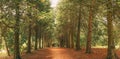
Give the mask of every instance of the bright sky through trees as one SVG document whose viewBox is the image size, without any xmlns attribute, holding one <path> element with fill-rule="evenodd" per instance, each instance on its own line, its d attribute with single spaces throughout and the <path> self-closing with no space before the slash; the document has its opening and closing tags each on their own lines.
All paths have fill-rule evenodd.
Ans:
<svg viewBox="0 0 120 59">
<path fill-rule="evenodd" d="M 58 3 L 59 0 L 50 0 L 51 2 L 51 7 L 55 8 Z"/>
</svg>

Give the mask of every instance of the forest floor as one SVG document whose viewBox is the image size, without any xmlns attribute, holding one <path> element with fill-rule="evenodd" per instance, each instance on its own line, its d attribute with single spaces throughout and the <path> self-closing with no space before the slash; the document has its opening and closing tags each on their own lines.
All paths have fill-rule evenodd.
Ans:
<svg viewBox="0 0 120 59">
<path fill-rule="evenodd" d="M 74 49 L 62 48 L 45 48 L 47 49 L 42 49 L 35 51 L 30 54 L 25 54 L 27 53 L 22 54 L 22 59 L 105 59 L 106 58 L 107 50 L 108 49 L 102 48 L 94 48 L 92 49 L 92 53 L 91 54 L 87 54 L 85 53 L 85 49 L 81 49 L 80 51 L 75 51 Z M 12 57 L 3 57 L 1 58 L 0 59 L 12 59 Z M 120 50 L 118 50 L 116 51 L 119 58 L 120 58 Z"/>
</svg>

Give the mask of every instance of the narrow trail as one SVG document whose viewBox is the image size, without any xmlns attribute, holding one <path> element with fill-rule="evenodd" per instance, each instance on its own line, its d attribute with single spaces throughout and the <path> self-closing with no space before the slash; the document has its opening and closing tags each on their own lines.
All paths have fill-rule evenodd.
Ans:
<svg viewBox="0 0 120 59">
<path fill-rule="evenodd" d="M 48 48 L 46 49 L 42 49 L 34 52 L 34 53 L 26 55 L 23 55 L 23 59 L 78 59 L 76 58 L 75 57 L 75 51 L 71 49 L 59 48 Z M 39 52 L 41 53 L 38 53 Z M 25 57 L 24 58 L 24 56 L 25 56 Z"/>
</svg>

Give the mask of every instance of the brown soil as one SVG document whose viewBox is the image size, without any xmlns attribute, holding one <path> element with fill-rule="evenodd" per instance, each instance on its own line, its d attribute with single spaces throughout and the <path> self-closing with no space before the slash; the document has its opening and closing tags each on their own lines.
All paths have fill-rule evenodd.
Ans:
<svg viewBox="0 0 120 59">
<path fill-rule="evenodd" d="M 87 54 L 85 53 L 85 49 L 81 49 L 80 51 L 75 51 L 74 49 L 60 48 L 45 48 L 47 49 L 42 49 L 35 51 L 30 54 L 24 54 L 26 53 L 22 54 L 22 59 L 106 59 L 107 49 L 101 48 L 94 48 L 92 49 L 92 53 L 91 54 Z M 1 59 L 12 59 L 12 57 L 2 57 L 4 58 L 0 58 Z M 120 59 L 120 50 L 117 50 L 117 54 Z"/>
</svg>

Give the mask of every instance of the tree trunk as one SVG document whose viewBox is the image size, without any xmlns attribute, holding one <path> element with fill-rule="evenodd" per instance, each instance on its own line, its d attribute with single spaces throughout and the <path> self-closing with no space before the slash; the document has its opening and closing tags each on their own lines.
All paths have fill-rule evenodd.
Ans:
<svg viewBox="0 0 120 59">
<path fill-rule="evenodd" d="M 68 30 L 67 35 L 67 48 L 70 48 L 70 32 Z"/>
<path fill-rule="evenodd" d="M 14 59 L 21 59 L 20 54 L 19 41 L 19 24 L 20 20 L 19 7 L 19 2 L 16 2 L 16 19 L 14 31 L 15 32 L 14 37 L 15 35 L 14 40 Z"/>
<path fill-rule="evenodd" d="M 35 33 L 35 50 L 37 50 L 38 44 L 38 25 L 36 23 L 35 31 L 36 35 Z"/>
<path fill-rule="evenodd" d="M 42 35 L 40 33 L 39 42 L 39 48 L 43 48 L 41 47 L 42 39 L 41 41 Z"/>
<path fill-rule="evenodd" d="M 64 36 L 65 42 L 65 46 L 67 49 L 67 37 L 66 32 Z"/>
<path fill-rule="evenodd" d="M 87 40 L 86 49 L 86 53 L 91 53 L 92 51 L 91 50 L 91 46 L 92 34 L 92 22 L 94 14 L 93 12 L 95 12 L 93 10 L 95 5 L 95 1 L 97 0 L 91 0 L 91 5 L 89 7 L 89 14 L 88 27 L 88 33 Z"/>
<path fill-rule="evenodd" d="M 8 56 L 10 56 L 10 52 L 8 46 L 6 38 L 4 36 L 5 45 Z"/>
<path fill-rule="evenodd" d="M 41 33 L 41 48 L 43 48 L 43 35 Z"/>
<path fill-rule="evenodd" d="M 42 47 L 45 48 L 46 47 L 45 36 L 43 33 L 42 43 Z"/>
<path fill-rule="evenodd" d="M 91 53 L 91 45 L 92 33 L 92 24 L 93 16 L 92 11 L 92 7 L 90 6 L 89 16 L 88 25 L 88 33 L 87 40 L 86 49 L 86 53 Z"/>
<path fill-rule="evenodd" d="M 113 16 L 112 11 L 113 13 L 112 6 L 112 0 L 108 0 L 107 3 L 108 1 L 107 8 L 107 20 L 108 34 L 108 46 L 107 55 L 107 59 L 118 59 L 118 58 L 115 52 L 115 48 L 113 34 L 113 23 L 112 25 Z"/>
<path fill-rule="evenodd" d="M 29 34 L 28 39 L 28 46 L 27 53 L 31 53 L 31 22 L 29 25 L 29 32 L 28 36 Z"/>
<path fill-rule="evenodd" d="M 64 47 L 65 43 L 65 40 L 63 35 L 61 35 L 59 39 L 60 43 L 60 47 Z"/>
<path fill-rule="evenodd" d="M 70 48 L 74 48 L 74 41 L 73 37 L 74 33 L 73 32 L 73 28 L 71 29 L 70 38 Z"/>
<path fill-rule="evenodd" d="M 80 44 L 80 28 L 81 18 L 81 14 L 80 5 L 79 7 L 79 13 L 78 18 L 79 16 L 78 21 L 77 31 L 77 35 L 76 46 L 76 50 L 80 50 L 81 49 Z"/>
<path fill-rule="evenodd" d="M 41 45 L 42 43 L 41 48 L 44 48 L 44 36 L 45 35 L 41 34 Z"/>
</svg>

